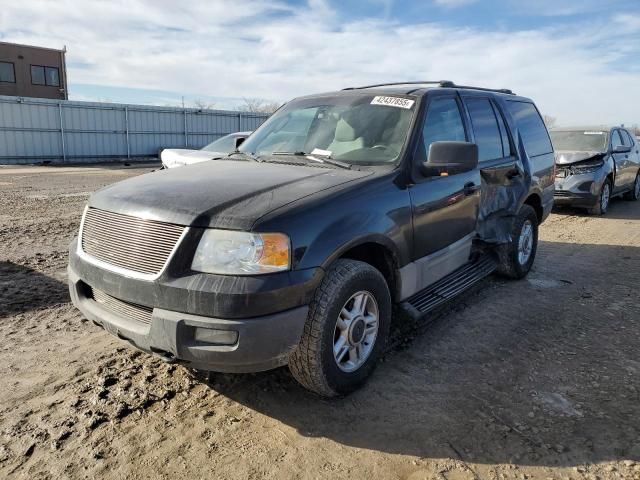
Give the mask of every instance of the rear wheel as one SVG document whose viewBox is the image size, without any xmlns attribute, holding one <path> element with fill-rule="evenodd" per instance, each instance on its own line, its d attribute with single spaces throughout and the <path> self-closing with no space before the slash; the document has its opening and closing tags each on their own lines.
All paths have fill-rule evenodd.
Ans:
<svg viewBox="0 0 640 480">
<path fill-rule="evenodd" d="M 498 273 L 508 278 L 519 279 L 524 277 L 529 271 L 534 261 L 537 250 L 538 234 L 538 219 L 535 210 L 530 206 L 525 204 L 521 208 L 514 220 L 511 232 L 511 239 L 509 243 L 500 246 L 498 250 L 499 258 Z"/>
<path fill-rule="evenodd" d="M 600 191 L 596 205 L 588 210 L 589 213 L 593 215 L 604 215 L 608 209 L 609 204 L 611 196 L 611 182 L 607 179 L 603 184 Z"/>
<path fill-rule="evenodd" d="M 342 259 L 335 262 L 327 272 L 312 301 L 300 343 L 289 359 L 289 368 L 298 382 L 308 389 L 322 396 L 331 397 L 347 394 L 361 386 L 373 371 L 386 343 L 391 317 L 391 299 L 386 281 L 378 270 L 366 263 L 353 260 Z"/>
<path fill-rule="evenodd" d="M 637 201 L 640 197 L 640 171 L 636 176 L 634 184 L 632 190 L 624 194 L 624 199 L 627 200 Z"/>
</svg>

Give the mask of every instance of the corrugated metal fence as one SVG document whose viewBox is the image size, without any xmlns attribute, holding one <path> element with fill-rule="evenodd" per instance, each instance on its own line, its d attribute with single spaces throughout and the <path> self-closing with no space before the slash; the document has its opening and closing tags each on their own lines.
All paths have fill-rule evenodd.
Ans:
<svg viewBox="0 0 640 480">
<path fill-rule="evenodd" d="M 55 163 L 87 162 L 101 160 L 156 156 L 160 148 L 199 148 L 222 136 L 232 132 L 254 130 L 267 118 L 267 114 L 231 111 L 118 104 L 69 101 L 0 96 L 0 164 L 36 163 L 49 160 Z"/>
</svg>

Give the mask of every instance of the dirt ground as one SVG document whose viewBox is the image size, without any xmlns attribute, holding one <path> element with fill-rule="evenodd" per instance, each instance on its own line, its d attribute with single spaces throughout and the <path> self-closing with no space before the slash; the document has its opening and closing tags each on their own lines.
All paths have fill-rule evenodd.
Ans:
<svg viewBox="0 0 640 480">
<path fill-rule="evenodd" d="M 539 254 L 529 278 L 515 282 L 491 278 L 417 325 L 397 317 L 392 345 L 367 387 L 347 398 L 329 401 L 318 398 L 298 386 L 285 368 L 256 375 L 216 375 L 209 382 L 181 366 L 169 365 L 134 350 L 82 318 L 69 302 L 65 279 L 68 244 L 77 231 L 82 209 L 89 193 L 105 185 L 144 172 L 151 168 L 23 168 L 0 168 L 0 478 L 178 478 L 211 479 L 306 478 L 395 479 L 591 479 L 640 478 L 640 307 L 637 294 L 640 283 L 640 203 L 615 200 L 605 218 L 595 218 L 574 210 L 558 211 L 542 226 Z"/>
</svg>

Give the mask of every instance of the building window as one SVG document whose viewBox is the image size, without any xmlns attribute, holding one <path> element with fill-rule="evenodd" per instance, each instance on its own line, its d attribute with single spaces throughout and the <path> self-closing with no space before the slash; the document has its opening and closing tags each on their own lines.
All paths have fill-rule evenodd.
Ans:
<svg viewBox="0 0 640 480">
<path fill-rule="evenodd" d="M 42 85 L 58 87 L 60 86 L 59 68 L 55 67 L 50 67 L 31 65 L 31 74 L 32 84 L 37 85 Z"/>
<path fill-rule="evenodd" d="M 0 82 L 15 83 L 15 71 L 14 64 L 9 62 L 0 62 Z"/>
</svg>

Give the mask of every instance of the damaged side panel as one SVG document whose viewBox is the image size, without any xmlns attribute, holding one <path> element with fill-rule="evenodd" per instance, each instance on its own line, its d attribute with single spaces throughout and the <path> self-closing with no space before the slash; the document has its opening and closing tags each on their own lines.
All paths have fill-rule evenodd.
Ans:
<svg viewBox="0 0 640 480">
<path fill-rule="evenodd" d="M 480 173 L 482 185 L 477 227 L 478 237 L 488 243 L 507 243 L 510 239 L 511 223 L 526 195 L 529 190 L 523 168 L 519 161 L 514 159 L 510 162 L 493 167 L 482 168 Z"/>
<path fill-rule="evenodd" d="M 531 202 L 544 220 L 553 206 L 554 184 L 554 153 L 547 131 L 537 110 L 533 104 L 514 100 L 500 101 L 500 106 L 509 129 L 512 156 L 480 166 L 482 187 L 477 226 L 478 237 L 484 242 L 494 244 L 502 244 L 510 241 L 513 220 L 524 203 Z"/>
</svg>

